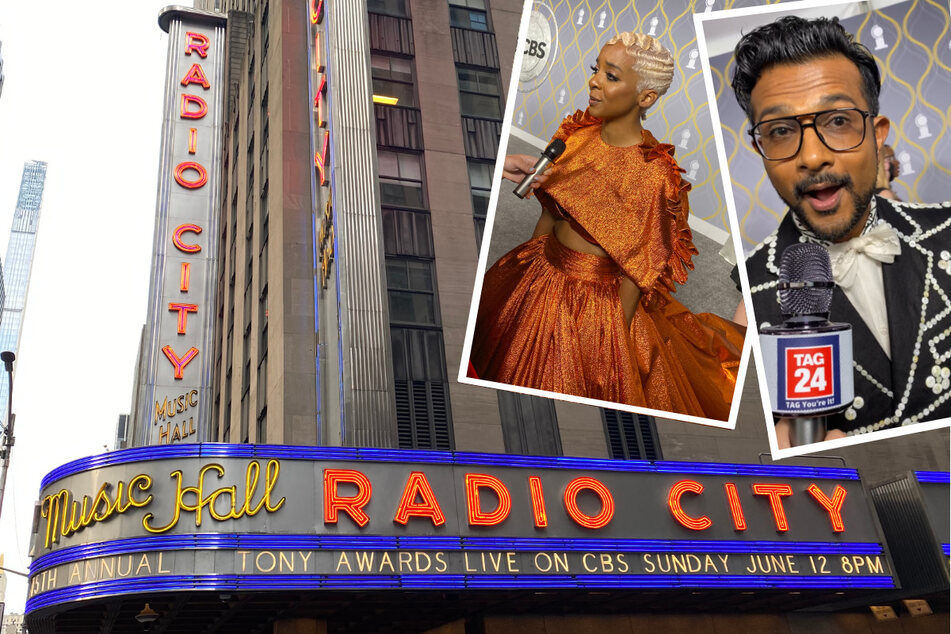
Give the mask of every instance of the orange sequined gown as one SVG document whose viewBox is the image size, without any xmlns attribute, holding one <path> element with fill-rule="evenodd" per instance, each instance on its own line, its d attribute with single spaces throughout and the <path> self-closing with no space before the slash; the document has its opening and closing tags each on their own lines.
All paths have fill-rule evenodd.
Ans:
<svg viewBox="0 0 951 634">
<path fill-rule="evenodd" d="M 600 136 L 600 120 L 580 111 L 565 119 L 554 138 L 564 139 L 567 147 L 544 186 L 535 192 L 540 202 L 557 220 L 567 220 L 582 237 L 605 250 L 609 258 L 579 252 L 562 245 L 553 234 L 532 239 L 503 256 L 485 275 L 470 360 L 476 375 L 486 380 L 720 420 L 728 419 L 744 336 L 733 323 L 708 313 L 694 314 L 669 296 L 677 283 L 685 283 L 695 249 L 687 222 L 689 184 L 682 180 L 671 145 L 658 143 L 646 129 L 640 146 L 616 147 L 605 144 Z M 632 279 L 643 293 L 629 329 L 618 292 L 622 275 Z"/>
</svg>

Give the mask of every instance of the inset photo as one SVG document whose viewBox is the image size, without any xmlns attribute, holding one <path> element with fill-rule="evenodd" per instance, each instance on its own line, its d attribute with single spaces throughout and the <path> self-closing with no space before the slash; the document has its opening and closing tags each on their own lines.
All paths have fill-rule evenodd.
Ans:
<svg viewBox="0 0 951 634">
<path fill-rule="evenodd" d="M 868 3 L 795 2 L 696 16 L 697 30 L 722 161 L 731 181 L 727 201 L 735 218 L 745 300 L 736 320 L 756 326 L 754 352 L 773 456 L 779 458 L 948 426 L 951 421 L 951 205 L 948 185 L 951 174 L 951 148 L 946 110 L 951 87 L 948 8 L 923 1 L 886 2 L 869 11 Z"/>
<path fill-rule="evenodd" d="M 745 328 L 732 321 L 743 296 L 730 276 L 735 259 L 692 15 L 709 7 L 705 2 L 666 3 L 613 1 L 592 10 L 587 2 L 576 0 L 555 5 L 536 1 L 524 32 L 518 91 L 508 110 L 485 231 L 459 380 L 468 383 L 729 428 L 735 426 L 737 383 L 745 376 L 744 349 Z"/>
</svg>

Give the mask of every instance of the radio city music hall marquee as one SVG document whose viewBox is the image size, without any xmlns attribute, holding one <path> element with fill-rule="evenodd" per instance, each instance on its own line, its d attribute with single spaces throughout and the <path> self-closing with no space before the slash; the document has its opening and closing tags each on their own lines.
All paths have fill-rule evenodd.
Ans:
<svg viewBox="0 0 951 634">
<path fill-rule="evenodd" d="M 389 450 L 209 444 L 185 444 L 114 452 L 64 465 L 44 480 L 34 533 L 28 611 L 53 606 L 94 587 L 97 596 L 158 589 L 475 588 L 538 587 L 614 588 L 715 587 L 756 588 L 892 588 L 894 580 L 870 504 L 855 470 L 699 463 L 639 462 Z"/>
<path fill-rule="evenodd" d="M 163 444 L 199 441 L 202 428 L 209 419 L 207 390 L 210 386 L 217 247 L 217 205 L 220 182 L 221 124 L 224 57 L 224 16 L 169 7 L 159 18 L 160 25 L 169 32 L 169 55 L 153 257 L 153 273 L 146 333 L 147 371 L 136 414 L 143 444 Z"/>
</svg>

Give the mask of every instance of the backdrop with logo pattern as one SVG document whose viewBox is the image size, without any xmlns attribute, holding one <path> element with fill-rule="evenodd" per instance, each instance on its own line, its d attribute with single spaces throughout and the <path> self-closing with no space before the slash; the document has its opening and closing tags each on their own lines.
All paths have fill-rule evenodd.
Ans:
<svg viewBox="0 0 951 634">
<path fill-rule="evenodd" d="M 667 94 L 649 111 L 645 125 L 659 140 L 675 145 L 677 161 L 686 172 L 685 177 L 694 186 L 690 197 L 693 216 L 724 232 L 730 232 L 706 93 L 702 76 L 693 13 L 766 4 L 762 1 L 740 0 L 675 0 L 660 2 L 637 0 L 551 0 L 535 3 L 535 8 L 553 18 L 558 44 L 547 76 L 522 84 L 516 100 L 512 125 L 544 141 L 551 137 L 564 117 L 587 106 L 590 66 L 595 62 L 601 47 L 615 34 L 624 31 L 638 31 L 657 37 L 671 52 L 675 61 L 674 79 Z M 722 243 L 725 234 L 705 231 L 701 222 L 698 230 Z M 523 52 L 529 62 L 537 62 L 530 53 L 527 46 Z"/>
<path fill-rule="evenodd" d="M 892 121 L 887 143 L 893 147 L 901 171 L 891 187 L 902 200 L 913 202 L 942 202 L 951 198 L 951 145 L 948 138 L 951 97 L 951 42 L 948 7 L 934 0 L 912 0 L 844 19 L 841 24 L 872 52 L 878 62 L 882 77 L 880 112 Z M 745 249 L 749 250 L 775 230 L 786 208 L 767 178 L 760 158 L 750 146 L 748 119 L 737 103 L 729 84 L 735 62 L 731 52 L 710 59 L 739 226 Z"/>
</svg>

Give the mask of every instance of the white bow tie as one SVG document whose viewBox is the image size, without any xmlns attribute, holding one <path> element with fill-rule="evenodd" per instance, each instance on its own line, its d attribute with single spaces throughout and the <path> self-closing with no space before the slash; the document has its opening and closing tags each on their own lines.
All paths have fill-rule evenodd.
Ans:
<svg viewBox="0 0 951 634">
<path fill-rule="evenodd" d="M 856 280 L 858 258 L 860 254 L 884 263 L 892 263 L 895 257 L 901 253 L 901 246 L 897 231 L 891 226 L 885 222 L 881 222 L 864 234 L 843 243 L 832 244 L 829 248 L 832 264 L 834 280 L 839 287 L 847 288 L 852 286 Z"/>
</svg>

